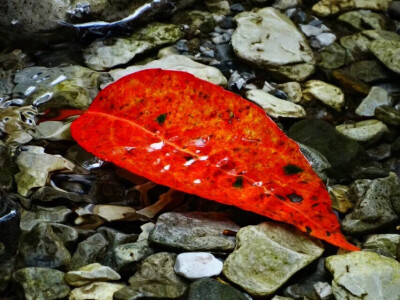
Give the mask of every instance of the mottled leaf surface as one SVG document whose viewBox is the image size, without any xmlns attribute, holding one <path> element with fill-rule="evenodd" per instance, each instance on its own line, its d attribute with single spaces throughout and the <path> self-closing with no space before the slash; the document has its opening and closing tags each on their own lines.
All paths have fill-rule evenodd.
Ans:
<svg viewBox="0 0 400 300">
<path fill-rule="evenodd" d="M 150 69 L 126 76 L 101 91 L 88 110 L 71 125 L 72 137 L 84 148 L 99 157 L 159 184 L 260 214 L 276 220 L 292 224 L 313 236 L 349 250 L 359 249 L 348 243 L 340 231 L 339 223 L 331 208 L 331 201 L 323 183 L 314 172 L 294 141 L 290 140 L 265 113 L 262 109 L 239 96 L 184 72 Z"/>
</svg>

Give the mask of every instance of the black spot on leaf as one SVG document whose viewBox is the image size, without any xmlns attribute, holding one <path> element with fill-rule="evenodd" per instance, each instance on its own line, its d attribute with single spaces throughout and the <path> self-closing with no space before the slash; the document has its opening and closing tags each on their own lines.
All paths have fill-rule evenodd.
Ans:
<svg viewBox="0 0 400 300">
<path fill-rule="evenodd" d="M 289 164 L 284 167 L 284 171 L 286 175 L 292 175 L 300 173 L 304 171 L 303 169 L 297 166 L 292 164 Z"/>
<path fill-rule="evenodd" d="M 286 195 L 289 200 L 294 203 L 298 203 L 303 201 L 303 197 L 302 196 L 295 193 L 291 193 L 291 194 Z"/>
<path fill-rule="evenodd" d="M 156 118 L 156 121 L 161 125 L 165 122 L 167 114 L 165 113 L 160 115 Z"/>
<path fill-rule="evenodd" d="M 243 188 L 243 178 L 242 176 L 238 176 L 233 184 L 233 187 L 238 188 Z"/>
</svg>

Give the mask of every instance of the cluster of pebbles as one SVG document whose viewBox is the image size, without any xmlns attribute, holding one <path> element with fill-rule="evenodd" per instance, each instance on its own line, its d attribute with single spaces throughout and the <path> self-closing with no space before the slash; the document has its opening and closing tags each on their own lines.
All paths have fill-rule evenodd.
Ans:
<svg viewBox="0 0 400 300">
<path fill-rule="evenodd" d="M 0 4 L 0 299 L 15 299 L 128 300 L 135 299 L 304 299 L 317 300 L 340 299 L 400 299 L 400 80 L 400 1 L 382 0 L 175 0 L 111 1 L 107 0 L 33 1 L 4 0 Z M 349 241 L 361 247 L 362 251 L 349 253 L 312 238 L 294 228 L 245 211 L 160 186 L 97 158 L 83 149 L 71 138 L 70 125 L 76 115 L 61 121 L 39 121 L 44 112 L 56 112 L 63 109 L 85 110 L 102 88 L 128 74 L 151 68 L 159 68 L 184 71 L 225 88 L 259 105 L 299 147 L 326 185 L 343 231 Z"/>
</svg>

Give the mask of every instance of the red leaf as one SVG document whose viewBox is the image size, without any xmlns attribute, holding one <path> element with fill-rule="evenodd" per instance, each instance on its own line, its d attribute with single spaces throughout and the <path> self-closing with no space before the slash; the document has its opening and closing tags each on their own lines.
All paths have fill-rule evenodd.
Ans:
<svg viewBox="0 0 400 300">
<path fill-rule="evenodd" d="M 292 224 L 311 235 L 348 250 L 359 250 L 353 245 L 348 243 L 340 231 L 339 223 L 331 208 L 331 201 L 323 183 L 314 172 L 294 141 L 290 140 L 265 113 L 262 109 L 248 101 L 222 88 L 183 72 L 152 69 L 131 74 L 110 85 L 99 93 L 87 112 L 72 123 L 71 129 L 73 138 L 84 148 L 99 157 L 159 184 L 260 214 L 270 218 Z"/>
</svg>

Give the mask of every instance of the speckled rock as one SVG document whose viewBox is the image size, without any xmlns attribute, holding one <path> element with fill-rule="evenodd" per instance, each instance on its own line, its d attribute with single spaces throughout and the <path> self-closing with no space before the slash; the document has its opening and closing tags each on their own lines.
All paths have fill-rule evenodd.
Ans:
<svg viewBox="0 0 400 300">
<path fill-rule="evenodd" d="M 134 243 L 130 243 L 119 245 L 114 249 L 114 254 L 113 254 L 117 270 L 125 267 L 133 263 L 138 262 L 145 258 L 154 253 L 154 249 L 149 246 L 148 240 L 142 240 Z"/>
<path fill-rule="evenodd" d="M 141 29 L 140 29 L 128 38 L 114 38 L 96 41 L 89 46 L 84 52 L 84 56 L 86 65 L 95 70 L 104 70 L 119 65 L 127 63 L 131 60 L 138 54 L 160 47 L 164 45 L 173 43 L 183 37 L 183 32 L 181 31 L 179 26 L 171 24 L 152 23 Z"/>
<path fill-rule="evenodd" d="M 381 105 L 375 109 L 374 114 L 377 119 L 382 121 L 387 124 L 398 126 L 400 125 L 400 110 L 390 106 L 386 105 Z"/>
<path fill-rule="evenodd" d="M 223 86 L 227 84 L 227 80 L 221 72 L 216 67 L 209 66 L 196 62 L 185 56 L 172 54 L 162 57 L 161 59 L 152 61 L 144 65 L 139 65 L 131 66 L 125 69 L 118 69 L 110 71 L 110 74 L 115 81 L 122 77 L 132 73 L 147 69 L 155 68 L 159 68 L 163 69 L 170 70 L 182 71 L 190 73 L 195 76 L 201 79 L 206 80 L 212 83 Z"/>
<path fill-rule="evenodd" d="M 381 11 L 386 11 L 388 7 L 391 0 L 367 0 L 369 1 L 361 0 L 322 0 L 315 4 L 312 8 L 312 12 L 320 17 L 324 17 L 337 14 L 343 12 L 351 10 L 360 9 L 367 9 Z"/>
<path fill-rule="evenodd" d="M 369 46 L 369 48 L 380 61 L 393 71 L 400 74 L 400 42 L 398 39 L 397 41 L 393 40 L 392 41 L 388 40 L 377 40 L 372 42 Z"/>
<path fill-rule="evenodd" d="M 350 124 L 344 124 L 336 126 L 336 130 L 349 138 L 357 141 L 364 142 L 377 139 L 385 133 L 388 132 L 388 128 L 382 121 L 376 120 L 371 119 Z"/>
<path fill-rule="evenodd" d="M 21 299 L 32 300 L 40 299 L 44 300 L 63 299 L 68 296 L 70 289 L 64 281 L 64 273 L 58 270 L 47 268 L 22 268 L 14 273 L 13 279 L 18 288 L 15 288 Z"/>
<path fill-rule="evenodd" d="M 71 256 L 69 252 L 65 247 L 63 242 L 59 236 L 55 234 L 50 224 L 42 222 L 37 224 L 31 231 L 24 233 L 21 237 L 19 248 L 18 260 L 20 266 L 34 267 L 57 268 L 66 268 L 69 264 Z"/>
<path fill-rule="evenodd" d="M 93 263 L 88 265 L 87 265 L 80 268 L 75 271 L 69 271 L 65 276 L 65 280 L 69 285 L 78 287 L 92 282 L 107 281 L 118 280 L 122 277 L 119 274 L 109 267 L 100 265 L 99 263 Z"/>
<path fill-rule="evenodd" d="M 363 249 L 375 252 L 381 255 L 389 257 L 398 260 L 400 257 L 400 234 L 376 234 L 372 235 L 368 235 L 363 244 Z"/>
<path fill-rule="evenodd" d="M 205 279 L 198 280 L 192 283 L 189 290 L 187 300 L 248 300 L 250 299 L 241 292 L 228 284 L 224 284 L 216 280 L 209 278 L 203 278 Z"/>
<path fill-rule="evenodd" d="M 346 62 L 346 51 L 340 44 L 336 43 L 333 43 L 323 49 L 319 52 L 320 58 L 318 61 L 318 65 L 322 67 L 322 68 L 331 69 L 336 69 L 342 67 Z"/>
<path fill-rule="evenodd" d="M 318 80 L 310 80 L 305 83 L 303 93 L 303 99 L 307 101 L 312 100 L 318 100 L 331 107 L 339 111 L 344 104 L 344 94 L 340 88 L 322 81 Z"/>
<path fill-rule="evenodd" d="M 298 103 L 300 102 L 302 98 L 302 94 L 301 85 L 297 82 L 286 82 L 288 83 L 279 84 L 278 86 L 287 96 L 289 101 L 296 103 Z"/>
<path fill-rule="evenodd" d="M 392 76 L 391 72 L 381 63 L 375 60 L 368 60 L 364 61 L 356 62 L 351 65 L 350 72 L 359 79 L 367 83 L 387 80 Z"/>
<path fill-rule="evenodd" d="M 250 100 L 261 106 L 268 115 L 275 118 L 282 117 L 296 118 L 305 117 L 306 113 L 303 107 L 292 102 L 280 99 L 262 90 L 257 89 L 253 89 L 246 92 L 246 97 Z"/>
<path fill-rule="evenodd" d="M 96 233 L 85 240 L 79 243 L 77 248 L 71 260 L 70 270 L 75 270 L 89 264 L 99 261 L 105 255 L 106 249 L 109 243 L 100 233 Z"/>
<path fill-rule="evenodd" d="M 338 19 L 340 21 L 350 25 L 354 28 L 360 30 L 377 29 L 383 30 L 387 30 L 389 21 L 383 14 L 376 13 L 368 10 L 357 10 L 353 11 L 347 12 L 339 16 Z"/>
<path fill-rule="evenodd" d="M 69 300 L 113 300 L 114 293 L 126 286 L 123 284 L 103 282 L 95 282 L 89 284 L 82 287 L 76 288 L 72 290 L 69 296 Z"/>
<path fill-rule="evenodd" d="M 349 234 L 356 234 L 373 233 L 383 227 L 394 223 L 399 219 L 396 213 L 400 207 L 400 194 L 398 191 L 398 187 L 400 184 L 400 180 L 394 173 L 390 173 L 389 177 L 370 180 L 368 179 L 356 180 L 350 187 L 349 194 L 352 201 L 355 205 L 353 210 L 347 214 L 342 222 L 342 229 Z"/>
<path fill-rule="evenodd" d="M 235 237 L 223 235 L 223 230 L 230 230 L 236 232 L 241 228 L 227 218 L 224 214 L 211 212 L 204 213 L 200 212 L 178 213 L 165 213 L 159 216 L 154 231 L 150 234 L 149 239 L 150 243 L 154 243 L 161 246 L 190 251 L 223 251 L 232 250 L 235 246 Z"/>
<path fill-rule="evenodd" d="M 290 19 L 273 8 L 265 8 L 238 14 L 235 18 L 238 25 L 232 36 L 232 45 L 236 54 L 242 59 L 271 72 L 277 76 L 291 79 L 297 81 L 303 80 L 314 72 L 314 59 L 312 51 L 304 37 L 297 29 Z"/>
<path fill-rule="evenodd" d="M 355 113 L 360 116 L 374 116 L 374 112 L 377 107 L 383 105 L 390 105 L 392 101 L 391 102 L 391 98 L 386 90 L 379 87 L 373 86 L 375 87 L 372 87 L 370 92 L 366 98 L 364 98 L 357 108 L 356 107 Z"/>
<path fill-rule="evenodd" d="M 183 295 L 188 286 L 179 276 L 175 274 L 173 267 L 175 262 L 176 255 L 171 253 L 161 252 L 160 253 L 154 254 L 144 259 L 135 274 L 129 280 L 129 286 L 117 291 L 114 295 L 115 300 L 128 300 L 138 299 L 144 297 L 163 298 L 161 299 L 177 298 Z"/>
<path fill-rule="evenodd" d="M 222 261 L 214 257 L 211 253 L 203 252 L 187 252 L 185 253 L 181 253 L 177 256 L 176 261 L 174 267 L 175 272 L 180 275 L 186 278 L 191 279 L 199 279 L 204 277 L 208 277 L 217 276 L 221 273 L 223 266 Z"/>
<path fill-rule="evenodd" d="M 332 288 L 333 293 L 336 299 L 356 299 L 373 300 L 380 299 L 395 300 L 400 298 L 400 263 L 393 259 L 381 256 L 375 253 L 367 251 L 360 251 L 356 252 L 352 252 L 342 255 L 329 256 L 326 260 L 326 266 L 333 275 Z"/>
<path fill-rule="evenodd" d="M 270 295 L 274 292 L 282 285 L 296 272 L 310 263 L 321 255 L 323 251 L 322 244 L 288 225 L 267 222 L 254 226 L 248 226 L 241 229 L 237 235 L 237 243 L 235 251 L 229 255 L 224 264 L 223 274 L 231 281 L 240 286 L 249 293 L 253 295 L 262 296 Z"/>
<path fill-rule="evenodd" d="M 16 182 L 17 180 L 18 192 L 23 196 L 27 196 L 32 188 L 44 186 L 48 177 L 49 172 L 57 170 L 65 170 L 63 169 L 73 170 L 74 164 L 59 155 L 53 155 L 44 153 L 44 148 L 36 146 L 23 146 L 16 160 L 16 162 L 20 170 L 20 172 L 15 175 Z"/>
</svg>

